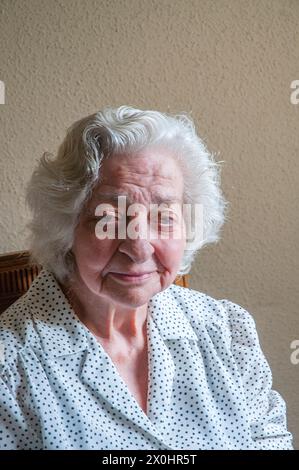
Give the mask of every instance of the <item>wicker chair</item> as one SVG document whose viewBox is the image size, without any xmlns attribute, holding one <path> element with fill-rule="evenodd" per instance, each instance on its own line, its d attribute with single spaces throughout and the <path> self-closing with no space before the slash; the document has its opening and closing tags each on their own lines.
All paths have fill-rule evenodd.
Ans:
<svg viewBox="0 0 299 470">
<path fill-rule="evenodd" d="M 29 257 L 29 251 L 21 251 L 17 252 L 11 252 L 0 255 L 0 314 L 28 290 L 31 284 L 42 268 L 42 266 L 34 264 L 30 264 Z M 183 276 L 178 276 L 175 280 L 175 284 L 180 285 L 184 287 L 188 287 L 188 279 L 189 275 L 185 275 Z"/>
</svg>

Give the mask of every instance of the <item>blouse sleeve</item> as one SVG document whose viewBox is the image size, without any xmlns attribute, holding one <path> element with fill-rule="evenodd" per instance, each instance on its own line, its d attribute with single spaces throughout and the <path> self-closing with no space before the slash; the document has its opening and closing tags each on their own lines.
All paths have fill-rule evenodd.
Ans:
<svg viewBox="0 0 299 470">
<path fill-rule="evenodd" d="M 280 394 L 276 391 L 272 389 L 272 374 L 268 363 L 261 349 L 254 319 L 244 308 L 227 300 L 221 300 L 227 310 L 230 325 L 231 335 L 231 345 L 232 353 L 237 365 L 242 380 L 243 388 L 247 405 L 247 413 L 252 437 L 257 450 L 293 450 L 291 433 L 287 431 L 286 405 Z"/>
<path fill-rule="evenodd" d="M 33 418 L 30 419 L 30 416 L 28 412 L 17 399 L 13 390 L 13 384 L 7 379 L 6 374 L 0 374 L 0 450 L 19 450 L 28 449 L 32 450 L 41 449 L 40 442 L 40 437 L 36 431 Z"/>
</svg>

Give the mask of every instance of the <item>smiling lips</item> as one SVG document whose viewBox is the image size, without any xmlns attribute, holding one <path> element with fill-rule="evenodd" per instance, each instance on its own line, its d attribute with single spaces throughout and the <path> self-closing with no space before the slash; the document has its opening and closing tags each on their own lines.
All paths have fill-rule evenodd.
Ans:
<svg viewBox="0 0 299 470">
<path fill-rule="evenodd" d="M 125 273 L 127 274 L 122 273 L 118 273 L 110 272 L 110 275 L 118 280 L 126 282 L 140 282 L 149 278 L 153 273 L 154 272 L 136 273 L 129 273 L 131 274 Z"/>
</svg>

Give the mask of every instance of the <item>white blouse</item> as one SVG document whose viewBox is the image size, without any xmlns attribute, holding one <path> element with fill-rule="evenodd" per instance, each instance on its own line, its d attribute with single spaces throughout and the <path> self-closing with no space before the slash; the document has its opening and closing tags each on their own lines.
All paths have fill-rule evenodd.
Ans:
<svg viewBox="0 0 299 470">
<path fill-rule="evenodd" d="M 52 273 L 43 269 L 25 294 L 0 316 L 0 343 L 3 352 L 0 367 L 0 449 L 96 449 L 109 450 L 144 449 L 148 450 L 255 449 L 292 449 L 292 435 L 287 431 L 285 402 L 277 392 L 272 390 L 272 378 L 269 366 L 261 350 L 253 319 L 247 311 L 227 300 L 217 300 L 194 290 L 173 285 L 153 297 L 149 302 L 147 322 L 148 354 L 149 362 L 147 416 L 142 410 L 122 379 L 112 361 L 101 345 L 75 314 Z"/>
</svg>

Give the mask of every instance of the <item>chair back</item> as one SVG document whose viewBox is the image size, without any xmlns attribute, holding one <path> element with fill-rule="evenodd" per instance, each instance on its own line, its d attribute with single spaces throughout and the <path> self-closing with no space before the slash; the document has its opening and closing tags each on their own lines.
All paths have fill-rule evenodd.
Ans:
<svg viewBox="0 0 299 470">
<path fill-rule="evenodd" d="M 17 252 L 11 252 L 0 255 L 0 314 L 28 290 L 32 282 L 41 270 L 41 266 L 30 263 L 30 253 L 27 251 L 19 251 Z"/>
</svg>

